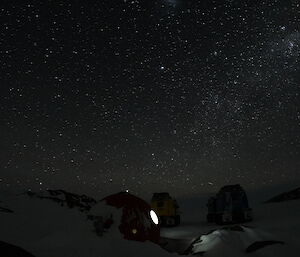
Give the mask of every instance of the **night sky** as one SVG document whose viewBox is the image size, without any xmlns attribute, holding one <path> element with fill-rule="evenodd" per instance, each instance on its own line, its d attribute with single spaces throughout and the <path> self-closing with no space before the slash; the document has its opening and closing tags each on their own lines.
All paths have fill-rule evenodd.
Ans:
<svg viewBox="0 0 300 257">
<path fill-rule="evenodd" d="M 182 0 L 146 0 L 56 1 L 1 1 L 0 6 L 0 154 L 0 188 L 41 190 L 56 188 L 95 195 L 102 195 L 127 189 L 139 195 L 160 191 L 168 191 L 175 195 L 192 195 L 215 190 L 225 184 L 239 183 L 248 188 L 257 188 L 300 180 L 300 1 L 294 1 Z"/>
</svg>

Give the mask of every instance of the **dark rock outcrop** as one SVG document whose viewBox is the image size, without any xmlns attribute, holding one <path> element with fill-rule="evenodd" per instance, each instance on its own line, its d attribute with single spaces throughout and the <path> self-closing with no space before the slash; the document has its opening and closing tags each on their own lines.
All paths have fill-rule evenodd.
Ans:
<svg viewBox="0 0 300 257">
<path fill-rule="evenodd" d="M 20 247 L 14 245 L 1 241 L 0 242 L 0 257 L 35 257 L 35 256 L 25 250 Z"/>
<path fill-rule="evenodd" d="M 242 226 L 236 225 L 234 226 L 230 226 L 221 228 L 224 230 L 235 231 L 240 232 L 244 232 L 245 231 Z"/>
<path fill-rule="evenodd" d="M 97 202 L 96 200 L 92 198 L 85 195 L 80 195 L 68 192 L 64 190 L 47 190 L 46 192 L 40 193 L 35 193 L 31 191 L 28 191 L 27 194 L 31 197 L 36 197 L 40 199 L 48 199 L 57 203 L 61 205 L 62 206 L 66 206 L 70 208 L 76 208 L 83 212 L 86 212 L 90 210 L 92 206 L 94 206 Z"/>
<path fill-rule="evenodd" d="M 1 207 L 0 205 L 0 212 L 13 213 L 13 211 L 7 208 Z"/>
<path fill-rule="evenodd" d="M 285 192 L 274 197 L 264 202 L 267 203 L 280 202 L 284 201 L 295 200 L 300 199 L 300 187 L 291 191 Z"/>
<path fill-rule="evenodd" d="M 13 211 L 12 210 L 5 207 L 0 206 L 0 212 L 13 213 Z M 2 202 L 1 200 L 0 203 Z"/>
<path fill-rule="evenodd" d="M 281 241 L 277 241 L 269 240 L 267 241 L 257 241 L 248 246 L 245 251 L 247 252 L 245 253 L 251 253 L 267 246 L 277 244 L 283 244 L 285 243 Z"/>
</svg>

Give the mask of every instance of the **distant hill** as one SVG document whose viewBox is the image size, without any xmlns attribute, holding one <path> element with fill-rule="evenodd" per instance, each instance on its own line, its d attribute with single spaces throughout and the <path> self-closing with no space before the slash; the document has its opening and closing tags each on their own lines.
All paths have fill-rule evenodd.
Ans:
<svg viewBox="0 0 300 257">
<path fill-rule="evenodd" d="M 286 201 L 295 200 L 300 199 L 300 187 L 291 191 L 285 192 L 274 197 L 264 202 L 266 203 L 270 203 Z"/>
</svg>

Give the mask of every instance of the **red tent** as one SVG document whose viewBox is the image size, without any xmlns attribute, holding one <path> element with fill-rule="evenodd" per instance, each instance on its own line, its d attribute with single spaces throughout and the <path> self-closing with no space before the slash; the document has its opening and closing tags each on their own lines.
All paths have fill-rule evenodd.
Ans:
<svg viewBox="0 0 300 257">
<path fill-rule="evenodd" d="M 159 241 L 160 231 L 157 218 L 155 214 L 151 209 L 150 205 L 142 199 L 135 196 L 127 192 L 121 192 L 116 194 L 105 197 L 102 201 L 105 201 L 107 205 L 115 207 L 118 209 L 122 208 L 122 214 L 121 223 L 119 227 L 120 232 L 124 235 L 124 238 L 129 240 L 144 241 L 149 240 L 156 243 Z"/>
</svg>

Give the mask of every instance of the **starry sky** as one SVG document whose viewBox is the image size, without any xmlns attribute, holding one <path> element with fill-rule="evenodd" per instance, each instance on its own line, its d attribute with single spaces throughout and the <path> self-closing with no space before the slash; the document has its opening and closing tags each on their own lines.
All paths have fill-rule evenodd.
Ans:
<svg viewBox="0 0 300 257">
<path fill-rule="evenodd" d="M 257 1 L 219 0 L 152 0 L 124 0 L 80 1 L 46 0 L 42 1 L 0 1 L 0 141 L 0 188 L 13 188 L 39 190 L 58 188 L 95 195 L 116 192 L 127 189 L 139 195 L 160 191 L 168 191 L 176 195 L 192 195 L 215 190 L 225 184 L 239 183 L 248 189 L 300 180 L 300 1 L 261 0 Z"/>
</svg>

